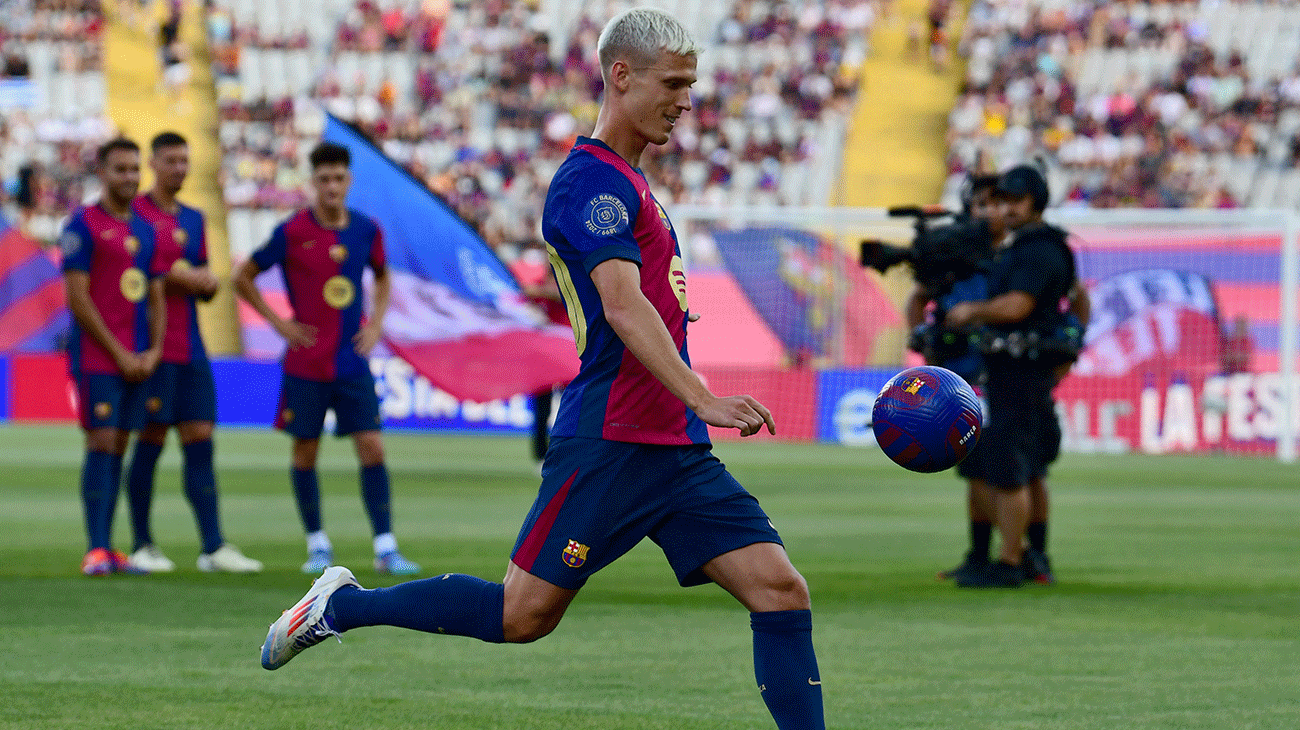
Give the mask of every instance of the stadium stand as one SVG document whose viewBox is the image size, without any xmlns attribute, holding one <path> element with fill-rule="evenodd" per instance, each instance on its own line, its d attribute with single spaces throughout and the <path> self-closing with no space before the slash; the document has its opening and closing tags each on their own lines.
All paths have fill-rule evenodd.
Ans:
<svg viewBox="0 0 1300 730">
<path fill-rule="evenodd" d="M 1300 125 L 1300 6 L 1291 3 L 1225 2 L 1106 3 L 1097 1 L 1012 3 L 1002 0 L 975 0 L 960 47 L 969 60 L 964 93 L 950 116 L 948 199 L 952 199 L 963 173 L 977 164 L 1000 168 L 1042 152 L 1053 167 L 1053 182 L 1065 205 L 1089 207 L 1294 207 L 1300 203 L 1300 170 L 1296 170 Z"/>
<path fill-rule="evenodd" d="M 0 5 L 0 172 L 5 188 L 1 194 L 6 216 L 31 237 L 47 244 L 56 238 L 64 217 L 88 195 L 94 195 L 93 181 L 85 175 L 96 147 L 115 132 L 105 113 L 106 96 L 100 40 L 104 19 L 95 0 L 5 0 Z"/>
<path fill-rule="evenodd" d="M 309 7 L 300 0 L 221 0 L 209 6 L 208 24 L 221 109 L 222 175 L 236 257 L 261 241 L 284 210 L 302 204 L 303 151 L 320 133 L 323 109 L 357 125 L 479 229 L 493 246 L 533 237 L 547 182 L 577 135 L 591 129 L 601 85 L 594 53 L 598 30 L 624 4 L 557 0 L 529 3 L 432 1 L 412 6 L 393 0 L 324 0 Z M 715 204 L 820 204 L 829 199 L 875 11 L 866 1 L 698 3 L 670 0 L 658 4 L 687 18 L 708 50 L 701 58 L 696 111 L 676 133 L 673 142 L 645 159 L 644 167 L 660 195 L 676 201 Z"/>
</svg>

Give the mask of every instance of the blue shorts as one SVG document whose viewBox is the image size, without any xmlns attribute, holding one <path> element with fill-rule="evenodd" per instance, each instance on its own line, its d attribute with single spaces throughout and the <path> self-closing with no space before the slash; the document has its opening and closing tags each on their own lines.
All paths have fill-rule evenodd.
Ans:
<svg viewBox="0 0 1300 730">
<path fill-rule="evenodd" d="M 146 395 L 145 405 L 146 421 L 151 424 L 173 425 L 185 422 L 216 422 L 216 403 L 215 384 L 210 363 L 202 361 L 182 364 L 174 363 L 161 363 L 145 385 Z"/>
<path fill-rule="evenodd" d="M 78 390 L 78 404 L 81 427 L 88 431 L 103 428 L 114 428 L 127 431 L 139 430 L 144 423 L 145 384 L 128 382 L 119 375 L 99 373 L 74 374 Z"/>
<path fill-rule="evenodd" d="M 335 435 L 339 437 L 370 430 L 379 430 L 382 424 L 373 376 L 368 372 L 358 377 L 331 381 L 312 381 L 284 374 L 275 426 L 294 437 L 307 440 L 319 438 L 322 433 L 326 411 L 332 408 L 336 417 Z"/>
<path fill-rule="evenodd" d="M 511 559 L 523 570 L 559 587 L 575 590 L 583 586 L 589 577 L 627 552 L 647 536 L 660 546 L 682 587 L 710 583 L 700 568 L 719 555 L 756 543 L 784 544 L 759 504 L 727 471 L 708 445 L 660 446 L 581 438 L 558 438 L 552 441 L 544 463 L 542 484 L 538 496 L 521 529 Z"/>
</svg>

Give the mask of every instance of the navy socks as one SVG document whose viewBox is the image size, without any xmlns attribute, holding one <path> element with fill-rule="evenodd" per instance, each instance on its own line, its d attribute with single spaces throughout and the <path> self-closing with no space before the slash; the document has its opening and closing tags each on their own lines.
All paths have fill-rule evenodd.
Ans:
<svg viewBox="0 0 1300 730">
<path fill-rule="evenodd" d="M 407 582 L 392 587 L 367 590 L 348 587 L 341 588 L 332 595 L 326 610 L 326 618 L 332 627 L 341 632 L 365 626 L 387 625 L 427 632 L 471 637 L 492 643 L 503 643 L 504 585 L 461 574 L 446 574 L 438 577 Z"/>
<path fill-rule="evenodd" d="M 89 549 L 110 548 L 111 538 L 110 488 L 113 483 L 112 479 L 114 455 L 97 451 L 88 451 L 85 456 L 81 477 L 81 493 L 89 545 Z M 111 502 L 115 505 L 115 499 Z"/>
<path fill-rule="evenodd" d="M 762 697 L 780 730 L 824 730 L 821 682 L 812 642 L 812 618 L 809 609 L 771 612 L 751 613 L 755 675 Z"/>
<path fill-rule="evenodd" d="M 150 517 L 154 488 L 156 466 L 163 449 L 163 445 L 137 439 L 127 477 L 127 493 L 134 538 L 134 549 L 138 550 L 143 546 L 154 542 L 151 532 Z"/>
<path fill-rule="evenodd" d="M 214 468 L 214 447 L 211 439 L 183 444 L 183 481 L 185 494 L 192 507 L 202 542 L 202 553 L 212 553 L 224 543 L 220 528 Z"/>
<path fill-rule="evenodd" d="M 291 480 L 299 513 L 306 532 L 312 533 L 321 531 L 321 503 L 319 483 L 316 469 L 299 469 L 295 467 L 291 471 Z"/>
<path fill-rule="evenodd" d="M 360 470 L 360 484 L 363 503 L 371 523 L 374 536 L 391 532 L 391 499 L 389 474 L 383 462 L 370 466 L 363 466 Z"/>
</svg>

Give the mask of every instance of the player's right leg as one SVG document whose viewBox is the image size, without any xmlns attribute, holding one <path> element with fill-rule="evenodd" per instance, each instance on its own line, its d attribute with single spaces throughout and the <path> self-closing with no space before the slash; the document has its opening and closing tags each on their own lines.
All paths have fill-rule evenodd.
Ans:
<svg viewBox="0 0 1300 730">
<path fill-rule="evenodd" d="M 111 545 L 112 524 L 121 478 L 122 456 L 130 429 L 138 427 L 138 387 L 110 374 L 91 373 L 76 375 L 81 425 L 86 435 L 86 453 L 81 476 L 81 490 L 89 547 L 82 563 L 82 573 L 89 575 L 100 575 L 112 572 L 136 572 L 121 553 L 113 551 Z"/>
<path fill-rule="evenodd" d="M 306 534 L 308 561 L 301 567 L 304 573 L 318 573 L 333 564 L 332 545 L 322 527 L 320 488 L 316 466 L 320 439 L 330 396 L 330 384 L 298 378 L 285 374 L 282 380 L 281 396 L 275 426 L 292 437 L 291 466 L 291 482 L 297 506 Z"/>
</svg>

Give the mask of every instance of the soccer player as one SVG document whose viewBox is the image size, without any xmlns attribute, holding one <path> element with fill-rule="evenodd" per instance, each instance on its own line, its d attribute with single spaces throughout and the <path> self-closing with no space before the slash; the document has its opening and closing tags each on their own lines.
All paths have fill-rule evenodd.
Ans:
<svg viewBox="0 0 1300 730">
<path fill-rule="evenodd" d="M 326 409 L 334 409 L 337 436 L 352 435 L 360 465 L 361 495 L 373 529 L 374 567 L 380 573 L 403 575 L 419 573 L 419 566 L 403 557 L 391 529 L 390 482 L 384 459 L 378 399 L 367 356 L 381 337 L 383 319 L 389 305 L 390 288 L 381 230 L 375 221 L 345 206 L 351 179 L 349 150 L 341 145 L 324 142 L 310 153 L 315 204 L 299 211 L 275 229 L 269 241 L 238 269 L 235 289 L 288 341 L 276 426 L 293 437 L 291 479 L 299 513 L 305 527 L 309 557 L 301 570 L 318 574 L 333 564 L 333 546 L 323 529 L 316 462 Z M 280 265 L 295 318 L 286 321 L 269 306 L 256 287 L 255 276 L 275 265 Z M 374 296 L 369 320 L 363 324 L 362 275 L 367 264 L 374 272 Z"/>
<path fill-rule="evenodd" d="M 98 203 L 76 210 L 59 239 L 68 305 L 74 319 L 68 347 L 69 371 L 76 382 L 81 423 L 86 435 L 86 452 L 80 484 L 90 547 L 80 566 L 85 575 L 140 571 L 111 546 L 112 523 L 120 485 L 122 462 L 130 432 L 142 426 L 145 391 L 143 384 L 160 363 L 166 315 L 162 273 L 155 257 L 155 230 L 132 212 L 131 204 L 139 188 L 140 155 L 137 143 L 120 137 L 104 144 L 97 152 L 97 171 L 104 191 Z"/>
<path fill-rule="evenodd" d="M 213 434 L 216 410 L 213 374 L 198 326 L 195 300 L 210 301 L 218 289 L 218 281 L 208 268 L 203 213 L 176 200 L 188 173 L 189 157 L 186 139 L 174 132 L 163 132 L 152 139 L 150 166 L 156 176 L 153 190 L 134 199 L 133 211 L 155 228 L 158 264 L 164 269 L 167 316 L 161 363 L 146 384 L 146 424 L 137 439 L 126 480 L 135 544 L 130 560 L 133 565 L 149 572 L 171 572 L 176 566 L 155 545 L 149 524 L 156 468 L 169 428 L 175 426 L 182 444 L 184 491 L 194 513 L 203 546 L 196 565 L 201 572 L 260 572 L 263 564 L 247 557 L 223 538 L 220 526 L 213 457 Z"/>
<path fill-rule="evenodd" d="M 691 108 L 690 87 L 696 79 L 697 47 L 681 23 L 662 11 L 638 7 L 613 18 L 599 35 L 598 48 L 606 92 L 592 138 L 581 138 L 552 180 L 543 214 L 543 230 L 575 331 L 582 368 L 562 397 L 537 499 L 519 534 L 502 584 L 454 573 L 377 590 L 362 590 L 346 567 L 333 567 L 318 579 L 305 597 L 272 625 L 261 653 L 264 668 L 276 669 L 324 638 L 364 626 L 389 625 L 498 642 L 531 642 L 553 631 L 587 579 L 648 536 L 660 545 L 682 586 L 716 582 L 749 609 L 758 689 L 781 730 L 824 728 L 820 679 L 814 654 L 809 592 L 764 512 L 711 452 L 706 425 L 738 429 L 743 437 L 775 428 L 770 411 L 751 396 L 715 397 L 690 368 L 686 345 L 688 303 L 676 232 L 636 167 L 646 145 L 666 143 L 678 118 Z"/>
</svg>

